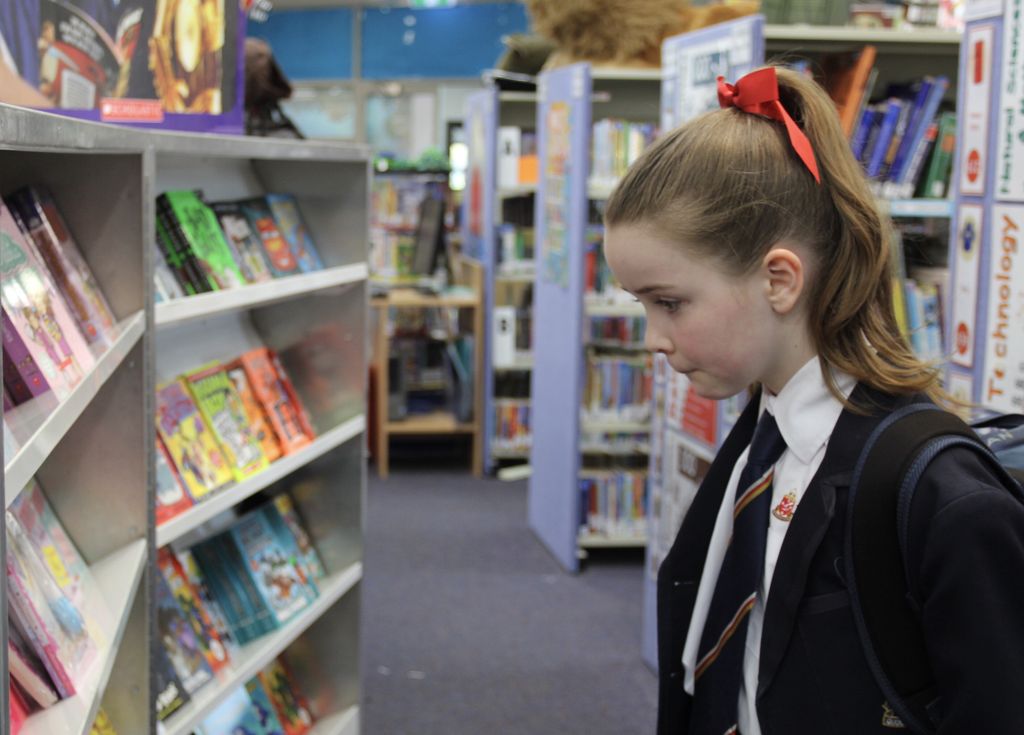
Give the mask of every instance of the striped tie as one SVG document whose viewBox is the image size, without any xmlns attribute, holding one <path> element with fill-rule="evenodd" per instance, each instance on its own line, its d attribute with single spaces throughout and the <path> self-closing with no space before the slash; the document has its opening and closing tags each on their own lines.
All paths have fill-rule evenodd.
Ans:
<svg viewBox="0 0 1024 735">
<path fill-rule="evenodd" d="M 772 487 L 773 467 L 786 447 L 774 417 L 765 410 L 756 426 L 749 450 L 747 463 L 741 473 L 735 496 L 733 532 L 716 585 L 701 639 L 695 673 L 695 690 L 691 732 L 695 735 L 729 735 L 737 733 L 737 715 L 748 618 L 762 583 Z"/>
</svg>

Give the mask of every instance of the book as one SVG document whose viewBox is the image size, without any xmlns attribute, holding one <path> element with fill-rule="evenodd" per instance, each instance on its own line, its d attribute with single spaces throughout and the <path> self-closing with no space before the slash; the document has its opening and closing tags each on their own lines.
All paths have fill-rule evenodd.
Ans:
<svg viewBox="0 0 1024 735">
<path fill-rule="evenodd" d="M 151 646 L 151 651 L 155 694 L 157 721 L 164 721 L 191 700 L 162 646 Z"/>
<path fill-rule="evenodd" d="M 195 501 L 200 501 L 207 495 L 233 481 L 233 472 L 217 442 L 191 397 L 183 379 L 179 378 L 157 387 L 156 404 L 156 421 L 158 433 L 189 493 Z"/>
<path fill-rule="evenodd" d="M 245 687 L 238 687 L 230 692 L 223 700 L 202 722 L 198 730 L 201 735 L 269 735 L 265 729 Z"/>
<path fill-rule="evenodd" d="M 903 100 L 896 98 L 890 98 L 885 104 L 884 110 L 879 125 L 879 130 L 870 151 L 865 151 L 868 161 L 866 168 L 867 175 L 871 178 L 877 178 L 882 174 L 885 161 L 895 133 L 898 121 L 906 106 Z"/>
<path fill-rule="evenodd" d="M 219 290 L 231 289 L 246 284 L 221 229 L 217 217 L 196 192 L 183 190 L 166 191 L 158 197 L 158 206 L 163 206 L 169 214 L 169 224 L 181 233 L 211 286 Z"/>
<path fill-rule="evenodd" d="M 156 302 L 163 302 L 184 297 L 186 292 L 168 265 L 162 250 L 154 243 L 152 259 L 154 264 L 154 297 Z"/>
<path fill-rule="evenodd" d="M 920 191 L 922 196 L 928 198 L 945 198 L 948 194 L 950 176 L 956 140 L 956 113 L 946 112 L 940 116 L 936 140 L 933 151 Z"/>
<path fill-rule="evenodd" d="M 228 666 L 230 661 L 229 653 L 221 641 L 218 633 L 198 594 L 191 585 L 183 567 L 169 547 L 162 547 L 157 554 L 157 562 L 160 570 L 192 630 L 209 667 L 215 674 Z"/>
<path fill-rule="evenodd" d="M 245 689 L 251 701 L 261 727 L 267 735 L 285 735 L 285 730 L 267 692 L 264 688 L 260 679 L 256 676 L 248 680 L 245 684 Z"/>
<path fill-rule="evenodd" d="M 118 735 L 117 731 L 110 719 L 105 710 L 101 707 L 98 712 L 90 730 L 89 735 Z"/>
<path fill-rule="evenodd" d="M 80 608 L 84 605 L 87 588 L 91 575 L 83 558 L 57 517 L 38 483 L 33 479 L 11 503 L 9 508 L 62 592 L 66 595 L 74 605 Z"/>
<path fill-rule="evenodd" d="M 188 694 L 192 695 L 213 680 L 213 672 L 208 663 L 195 632 L 180 607 L 176 598 L 163 574 L 157 574 L 155 581 L 156 628 L 159 639 L 170 662 Z"/>
<path fill-rule="evenodd" d="M 6 392 L 10 397 L 12 406 L 21 404 L 50 391 L 50 386 L 9 317 L 6 310 L 2 308 L 3 374 L 3 381 Z"/>
<path fill-rule="evenodd" d="M 260 239 L 267 262 L 275 278 L 300 273 L 300 266 L 295 256 L 281 232 L 278 224 L 265 198 L 257 197 L 239 202 L 242 211 L 252 228 Z"/>
<path fill-rule="evenodd" d="M 919 144 L 915 150 L 904 175 L 904 183 L 894 185 L 893 196 L 907 198 L 912 197 L 914 191 L 918 186 L 925 161 L 932 152 L 938 133 L 938 120 L 932 120 L 927 127 Z"/>
<path fill-rule="evenodd" d="M 225 620 L 230 629 L 232 639 L 243 645 L 257 638 L 273 628 L 269 621 L 270 614 L 260 599 L 258 604 L 250 599 L 239 578 L 247 574 L 244 560 L 238 558 L 237 549 L 222 533 L 192 546 L 191 553 L 211 594 L 223 611 Z"/>
<path fill-rule="evenodd" d="M 42 708 L 50 707 L 60 700 L 43 665 L 22 633 L 19 627 L 9 620 L 8 631 L 8 664 L 10 677 L 24 695 L 26 702 Z"/>
<path fill-rule="evenodd" d="M 257 348 L 245 353 L 239 358 L 254 393 L 262 405 L 284 453 L 289 454 L 311 443 L 314 436 L 291 384 L 277 367 L 277 362 L 268 348 Z"/>
<path fill-rule="evenodd" d="M 4 198 L 15 219 L 34 244 L 40 260 L 46 267 L 87 343 L 105 345 L 110 341 L 116 326 L 116 320 L 112 310 L 49 191 L 39 185 L 22 188 Z"/>
<path fill-rule="evenodd" d="M 273 429 L 270 425 L 265 412 L 250 383 L 241 362 L 236 361 L 226 365 L 226 371 L 244 405 L 250 431 L 255 437 L 268 461 L 272 462 L 282 456 L 282 451 Z"/>
<path fill-rule="evenodd" d="M 312 727 L 313 719 L 302 698 L 297 695 L 285 665 L 280 658 L 276 658 L 258 673 L 258 677 L 269 697 L 283 729 L 285 735 L 305 735 Z"/>
<path fill-rule="evenodd" d="M 872 129 L 877 128 L 880 114 L 878 110 L 869 107 L 865 109 L 859 121 L 851 141 L 851 150 L 854 156 L 858 160 L 862 160 L 864 152 L 870 140 L 870 136 Z"/>
<path fill-rule="evenodd" d="M 921 145 L 928 127 L 936 115 L 949 84 L 948 78 L 942 75 L 932 77 L 925 77 L 921 84 L 921 92 L 915 100 L 915 106 L 905 133 L 901 141 L 889 175 L 891 180 L 897 184 L 912 184 L 907 175 L 909 165 L 917 148 Z"/>
<path fill-rule="evenodd" d="M 183 233 L 175 226 L 169 204 L 158 196 L 155 208 L 156 242 L 160 248 L 166 264 L 186 296 L 213 291 L 215 287 L 202 270 Z"/>
<path fill-rule="evenodd" d="M 867 44 L 858 52 L 851 55 L 833 56 L 827 59 L 825 64 L 829 93 L 836 105 L 843 131 L 848 138 L 852 136 L 876 58 L 877 50 L 875 46 Z"/>
<path fill-rule="evenodd" d="M 238 202 L 214 202 L 210 205 L 219 221 L 227 242 L 232 251 L 243 275 L 249 283 L 260 283 L 272 280 L 273 276 L 265 257 L 261 239 L 253 230 Z"/>
<path fill-rule="evenodd" d="M 243 517 L 227 532 L 244 560 L 248 574 L 264 603 L 271 613 L 276 624 L 283 624 L 307 607 L 317 596 L 315 588 L 304 582 L 303 577 L 295 561 L 295 556 L 280 540 L 263 514 L 254 512 Z"/>
<path fill-rule="evenodd" d="M 8 510 L 5 516 L 8 539 L 8 550 L 6 563 L 8 584 L 8 603 L 12 618 L 45 668 L 58 694 L 63 698 L 73 696 L 97 659 L 97 641 L 91 636 L 89 626 L 82 613 L 60 589 L 48 570 L 40 561 L 21 525 Z"/>
<path fill-rule="evenodd" d="M 308 574 L 316 581 L 326 576 L 326 571 L 300 518 L 291 496 L 285 493 L 275 496 L 265 509 L 269 520 L 280 533 L 286 532 L 290 534 L 297 546 Z"/>
<path fill-rule="evenodd" d="M 161 439 L 157 436 L 155 446 L 156 525 L 160 525 L 193 506 L 194 502 L 186 490 Z"/>
<path fill-rule="evenodd" d="M 267 467 L 269 463 L 251 426 L 246 409 L 223 365 L 217 363 L 208 365 L 186 374 L 185 379 L 197 406 L 220 446 L 236 481 L 241 481 Z"/>
<path fill-rule="evenodd" d="M 79 384 L 95 361 L 79 329 L 42 264 L 36 258 L 6 206 L 0 201 L 0 300 L 18 334 L 57 397 L 63 399 Z"/>
<path fill-rule="evenodd" d="M 13 683 L 9 687 L 9 711 L 10 731 L 11 735 L 19 735 L 28 716 L 28 708 Z"/>
<path fill-rule="evenodd" d="M 323 265 L 307 226 L 300 211 L 295 196 L 288 194 L 267 194 L 266 199 L 273 215 L 278 224 L 279 231 L 287 242 L 302 272 L 310 272 L 323 269 Z"/>
<path fill-rule="evenodd" d="M 212 593 L 190 548 L 176 551 L 175 555 L 186 578 L 198 596 L 219 639 L 231 657 L 237 649 L 237 643 L 227 622 L 222 607 Z"/>
</svg>

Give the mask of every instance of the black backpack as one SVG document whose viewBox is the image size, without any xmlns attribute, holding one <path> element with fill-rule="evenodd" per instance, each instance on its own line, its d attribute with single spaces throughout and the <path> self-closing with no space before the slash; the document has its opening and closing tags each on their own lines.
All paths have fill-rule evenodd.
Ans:
<svg viewBox="0 0 1024 735">
<path fill-rule="evenodd" d="M 936 732 L 942 717 L 914 600 L 909 590 L 906 557 L 909 511 L 916 486 L 927 465 L 941 452 L 953 446 L 965 447 L 980 455 L 1011 493 L 1024 503 L 1024 471 L 1010 468 L 1002 463 L 1004 445 L 1024 445 L 1024 416 L 1001 416 L 970 427 L 956 416 L 930 403 L 915 403 L 895 411 L 875 428 L 860 455 L 851 482 L 844 554 L 845 570 L 856 626 L 871 669 L 892 710 L 910 732 L 925 735 Z"/>
</svg>

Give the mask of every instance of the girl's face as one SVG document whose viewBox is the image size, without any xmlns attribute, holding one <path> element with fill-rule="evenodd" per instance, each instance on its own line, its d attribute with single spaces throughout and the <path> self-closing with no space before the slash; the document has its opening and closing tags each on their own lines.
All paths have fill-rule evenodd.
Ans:
<svg viewBox="0 0 1024 735">
<path fill-rule="evenodd" d="M 607 228 L 604 248 L 607 260 L 618 281 L 644 305 L 647 319 L 645 345 L 648 350 L 665 354 L 669 363 L 675 370 L 688 376 L 697 394 L 710 399 L 722 399 L 738 394 L 756 381 L 772 386 L 785 340 L 780 339 L 779 320 L 769 300 L 770 280 L 759 270 L 750 275 L 738 276 L 727 273 L 722 266 L 662 236 L 649 226 L 630 224 Z"/>
</svg>

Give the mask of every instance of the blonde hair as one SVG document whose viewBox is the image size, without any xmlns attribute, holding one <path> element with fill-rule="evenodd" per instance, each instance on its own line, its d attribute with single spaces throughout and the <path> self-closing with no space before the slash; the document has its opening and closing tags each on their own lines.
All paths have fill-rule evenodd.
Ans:
<svg viewBox="0 0 1024 735">
<path fill-rule="evenodd" d="M 731 107 L 706 113 L 665 134 L 636 161 L 606 204 L 605 226 L 643 223 L 739 276 L 755 269 L 773 245 L 785 240 L 802 244 L 813 254 L 815 278 L 809 279 L 806 303 L 809 332 L 822 363 L 823 376 L 830 391 L 849 408 L 829 367 L 835 368 L 874 388 L 889 394 L 925 393 L 945 404 L 949 399 L 940 387 L 937 370 L 918 359 L 900 334 L 893 307 L 891 225 L 881 216 L 862 169 L 851 152 L 831 99 L 815 81 L 785 68 L 777 68 L 780 101 L 812 143 L 821 177 L 820 186 L 794 152 L 782 124 Z"/>
</svg>

